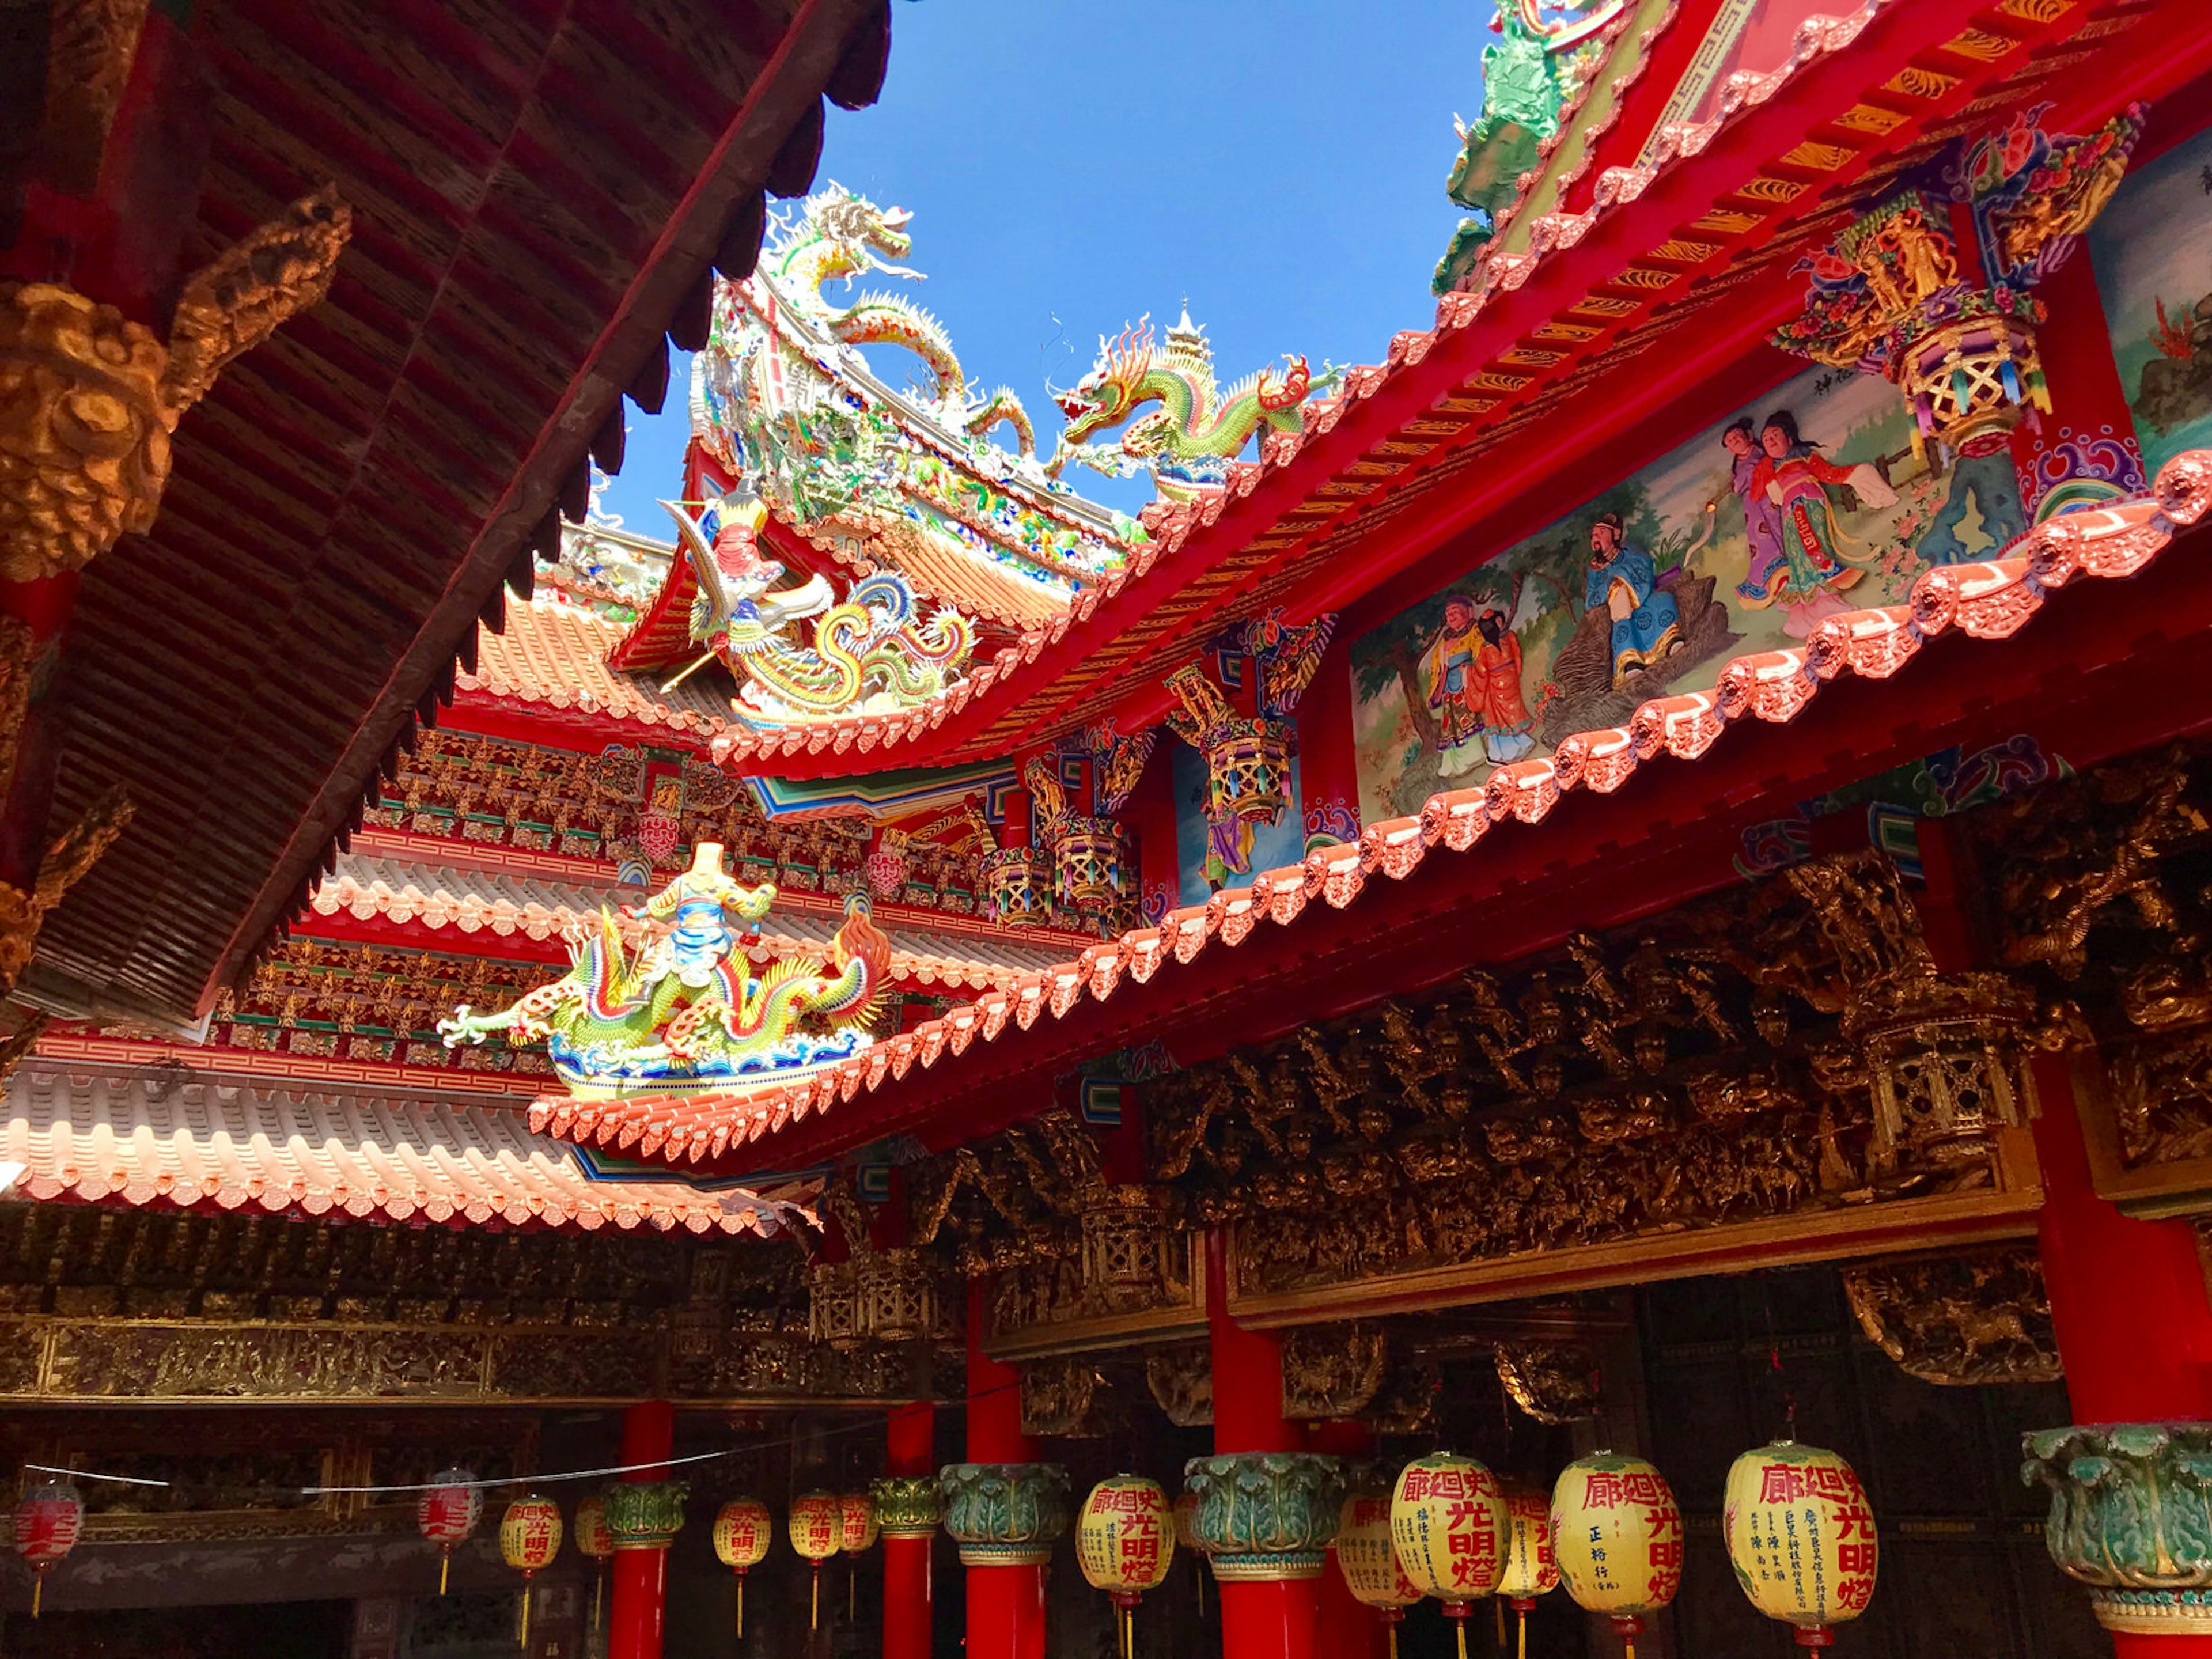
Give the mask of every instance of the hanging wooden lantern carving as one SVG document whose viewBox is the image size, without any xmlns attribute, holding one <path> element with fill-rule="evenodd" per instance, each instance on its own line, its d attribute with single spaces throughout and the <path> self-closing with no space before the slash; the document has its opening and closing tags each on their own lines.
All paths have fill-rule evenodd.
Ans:
<svg viewBox="0 0 2212 1659">
<path fill-rule="evenodd" d="M 1052 860 L 1040 849 L 1025 847 L 1006 848 L 986 855 L 979 867 L 990 915 L 1004 927 L 1042 927 L 1050 921 L 1054 873 Z"/>
<path fill-rule="evenodd" d="M 523 1573 L 524 1581 L 520 1620 L 519 1650 L 526 1656 L 530 1651 L 529 1639 L 532 1584 L 535 1573 L 550 1564 L 557 1554 L 563 1534 L 562 1514 L 553 1500 L 532 1494 L 512 1500 L 503 1516 L 499 1528 L 499 1545 L 505 1565 Z"/>
<path fill-rule="evenodd" d="M 1634 1638 L 1644 1631 L 1644 1620 L 1671 1603 L 1680 1586 L 1684 1548 L 1680 1514 L 1669 1486 L 1654 1466 L 1640 1457 L 1601 1452 L 1567 1465 L 1555 1485 L 1550 1506 L 1553 1547 L 1563 1581 L 1571 1598 L 1586 1610 L 1606 1616 L 1624 1641 L 1626 1659 L 1633 1659 Z"/>
<path fill-rule="evenodd" d="M 1054 845 L 1056 902 L 1061 908 L 1090 913 L 1105 911 L 1126 896 L 1130 860 L 1127 832 L 1111 818 L 1068 816 L 1057 823 Z"/>
<path fill-rule="evenodd" d="M 719 1562 L 732 1570 L 736 1581 L 736 1635 L 742 1640 L 744 1624 L 744 1581 L 747 1572 L 766 1558 L 773 1532 L 772 1516 L 765 1504 L 750 1498 L 726 1502 L 718 1511 L 713 1529 L 713 1544 Z"/>
<path fill-rule="evenodd" d="M 1076 1546 L 1079 1565 L 1089 1584 L 1107 1592 L 1116 1609 L 1122 1659 L 1133 1659 L 1133 1611 L 1144 1594 L 1164 1583 L 1175 1552 L 1175 1519 L 1164 1491 L 1156 1481 L 1122 1474 L 1102 1481 L 1087 1496 L 1077 1520 Z"/>
<path fill-rule="evenodd" d="M 1461 1659 L 1467 1650 L 1465 1622 L 1472 1612 L 1472 1601 L 1495 1593 L 1501 1580 L 1509 1517 L 1501 1483 L 1488 1468 L 1472 1459 L 1441 1452 L 1407 1465 L 1397 1480 L 1391 1501 L 1392 1534 L 1397 1554 L 1410 1581 L 1425 1595 L 1438 1597 L 1446 1616 L 1455 1620 Z"/>
<path fill-rule="evenodd" d="M 82 1500 L 74 1486 L 64 1479 L 50 1479 L 26 1487 L 13 1515 L 14 1547 L 33 1573 L 33 1617 L 39 1617 L 45 1577 L 53 1565 L 71 1553 L 81 1535 L 83 1511 Z"/>
<path fill-rule="evenodd" d="M 1723 1531 L 1731 1563 L 1747 1597 L 1763 1615 L 1793 1626 L 1796 1642 L 1805 1647 L 1825 1647 L 1833 1643 L 1833 1628 L 1864 1613 L 1874 1590 L 1880 1554 L 1875 1517 L 1860 1482 L 1847 1462 L 1832 1451 L 1784 1440 L 1745 1453 L 1731 1467 L 1725 1489 Z"/>
<path fill-rule="evenodd" d="M 451 1552 L 471 1535 L 482 1517 L 483 1501 L 482 1489 L 474 1485 L 474 1475 L 464 1468 L 447 1468 L 432 1476 L 434 1485 L 417 1496 L 416 1517 L 419 1533 L 439 1548 L 441 1553 L 440 1595 L 447 1592 Z"/>
</svg>

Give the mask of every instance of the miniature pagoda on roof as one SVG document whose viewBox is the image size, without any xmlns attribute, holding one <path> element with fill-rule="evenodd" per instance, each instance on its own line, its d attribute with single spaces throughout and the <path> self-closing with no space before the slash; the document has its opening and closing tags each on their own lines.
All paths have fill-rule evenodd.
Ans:
<svg viewBox="0 0 2212 1659">
<path fill-rule="evenodd" d="M 0 1161 L 24 1170 L 0 1229 L 1 1369 L 23 1463 L 172 1481 L 163 1510 L 97 1499 L 83 1536 L 100 1550 L 298 1537 L 326 1588 L 354 1529 L 405 1531 L 404 1486 L 467 1589 L 502 1582 L 452 1535 L 483 1484 L 507 1496 L 532 1652 L 837 1654 L 1443 1659 L 1516 1638 L 1540 1654 L 1769 1652 L 2179 1655 L 2212 1634 L 2212 1312 L 2200 1257 L 2212 1232 L 2212 18 L 2185 0 L 1506 0 L 1443 196 L 1469 216 L 1370 363 L 1222 364 L 1188 307 L 1111 320 L 1074 385 L 985 388 L 909 292 L 915 218 L 812 177 L 821 128 L 802 112 L 735 198 L 678 309 L 689 392 L 645 352 L 632 399 L 687 409 L 691 439 L 660 524 L 599 513 L 588 468 L 620 465 L 621 415 L 548 412 L 548 430 L 595 434 L 553 493 L 487 496 L 446 570 L 313 592 L 300 636 L 343 641 L 422 588 L 422 633 L 276 687 L 296 714 L 234 751 L 212 710 L 254 657 L 198 678 L 186 625 L 99 585 L 137 545 L 100 549 L 68 643 L 46 576 L 14 571 L 17 710 L 63 725 L 57 826 L 17 823 L 50 738 L 21 744 L 0 865 L 20 1005 Z M 211 550 L 214 499 L 261 515 L 286 484 L 250 431 L 272 404 L 327 471 L 342 447 L 274 367 L 175 428 L 179 481 L 152 542 Z M 296 271 L 276 343 L 347 356 L 398 255 L 381 232 L 329 270 Z M 406 1540 L 361 1599 L 350 1659 L 455 1653 Z M 181 674 L 213 788 L 266 772 L 227 853 L 143 702 L 155 667 Z M 16 1533 L 55 1606 L 127 1610 L 155 1573 L 72 1574 L 57 1542 L 71 1499 L 36 1481 Z M 673 109 L 705 97 L 653 33 L 684 9 L 591 8 L 593 74 L 654 63 Z M 828 2 L 794 13 L 776 108 L 819 106 L 804 76 L 884 43 Z M 598 1485 L 586 1557 L 543 1561 L 542 1468 Z M 310 202 L 259 246 L 327 265 L 338 221 Z M 1151 480 L 1133 517 L 1079 494 L 1085 473 Z M 607 1619 L 586 1614 L 600 1544 L 612 1557 Z M 422 1459 L 465 1442 L 486 1482 Z M 264 1447 L 215 1425 L 250 1400 Z"/>
</svg>

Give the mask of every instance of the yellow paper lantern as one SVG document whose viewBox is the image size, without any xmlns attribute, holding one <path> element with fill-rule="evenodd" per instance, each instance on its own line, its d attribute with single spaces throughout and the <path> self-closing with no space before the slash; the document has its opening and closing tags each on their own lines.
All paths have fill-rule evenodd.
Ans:
<svg viewBox="0 0 2212 1659">
<path fill-rule="evenodd" d="M 1653 1465 L 1637 1456 L 1601 1452 L 1567 1465 L 1554 1487 L 1550 1510 L 1553 1547 L 1561 1577 L 1571 1598 L 1584 1609 L 1607 1616 L 1632 1659 L 1634 1638 L 1644 1630 L 1644 1620 L 1670 1603 L 1680 1586 L 1684 1548 L 1680 1513 L 1668 1483 Z"/>
<path fill-rule="evenodd" d="M 1166 1578 L 1176 1548 L 1176 1516 L 1162 1487 L 1150 1479 L 1122 1474 L 1101 1481 L 1090 1492 L 1079 1514 L 1075 1532 L 1078 1565 L 1092 1588 L 1106 1591 L 1116 1608 L 1123 1658 L 1129 1659 L 1133 1645 L 1133 1611 L 1145 1592 L 1158 1588 Z"/>
<path fill-rule="evenodd" d="M 580 1553 L 601 1565 L 613 1554 L 613 1539 L 605 1522 L 605 1499 L 596 1493 L 579 1501 L 573 1520 L 573 1540 Z M 595 1572 L 591 1628 L 595 1631 L 602 1626 L 605 1571 L 602 1565 Z"/>
<path fill-rule="evenodd" d="M 1486 1467 L 1471 1459 L 1441 1452 L 1406 1465 L 1395 1486 L 1391 1501 L 1391 1530 L 1396 1554 L 1410 1582 L 1424 1595 L 1439 1597 L 1445 1615 L 1455 1621 L 1460 1654 L 1466 1652 L 1465 1623 L 1474 1599 L 1495 1593 L 1501 1579 L 1509 1516 L 1500 1481 Z"/>
<path fill-rule="evenodd" d="M 1338 1529 L 1334 1543 L 1339 1570 L 1353 1598 L 1373 1609 L 1388 1626 L 1391 1659 L 1397 1652 L 1396 1625 L 1403 1619 L 1405 1608 L 1421 1600 L 1422 1591 L 1407 1576 L 1397 1555 L 1391 1528 L 1391 1500 L 1387 1495 L 1356 1493 L 1346 1498 L 1340 1507 Z"/>
<path fill-rule="evenodd" d="M 1549 1504 L 1542 1493 L 1510 1486 L 1506 1491 L 1509 1526 L 1503 1571 L 1498 1592 L 1519 1616 L 1519 1651 L 1524 1659 L 1527 1649 L 1527 1617 L 1539 1597 L 1559 1586 L 1560 1575 L 1553 1543 Z"/>
<path fill-rule="evenodd" d="M 1205 1616 L 1206 1575 L 1203 1553 L 1199 1546 L 1194 1528 L 1200 1502 L 1197 1494 L 1186 1490 L 1175 1498 L 1172 1509 L 1173 1531 L 1177 1547 L 1188 1553 L 1194 1564 L 1197 1575 L 1197 1610 L 1201 1620 Z"/>
<path fill-rule="evenodd" d="M 740 1639 L 744 1633 L 744 1590 L 745 1573 L 766 1558 L 773 1534 L 773 1519 L 766 1505 L 753 1498 L 738 1498 L 723 1504 L 716 1515 L 712 1534 L 714 1553 L 721 1564 L 732 1569 L 736 1580 L 736 1631 Z"/>
<path fill-rule="evenodd" d="M 857 1555 L 864 1553 L 876 1543 L 879 1532 L 875 1504 L 872 1496 L 862 1492 L 842 1494 L 838 1499 L 840 1512 L 839 1548 L 844 1553 Z"/>
<path fill-rule="evenodd" d="M 1798 1644 L 1820 1648 L 1832 1644 L 1833 1626 L 1859 1617 L 1870 1601 L 1877 1575 L 1879 1547 L 1875 1518 L 1858 1478 L 1845 1460 L 1832 1451 L 1785 1440 L 1744 1453 L 1731 1467 L 1724 1493 L 1724 1536 L 1731 1563 L 1747 1595 L 1762 1615 L 1792 1626 Z"/>
<path fill-rule="evenodd" d="M 421 1534 L 438 1547 L 441 1553 L 440 1595 L 447 1592 L 451 1553 L 472 1533 L 483 1516 L 483 1495 L 472 1474 L 464 1468 L 447 1468 L 431 1477 L 435 1484 L 421 1492 L 416 1502 L 416 1524 Z"/>
<path fill-rule="evenodd" d="M 812 1564 L 813 1580 L 810 1630 L 819 1628 L 819 1597 L 821 1564 L 837 1552 L 842 1537 L 842 1515 L 841 1501 L 835 1493 L 817 1491 L 793 1498 L 787 1518 L 787 1532 L 794 1551 Z"/>
<path fill-rule="evenodd" d="M 525 1580 L 520 1620 L 520 1648 L 525 1655 L 529 1651 L 531 1578 L 556 1557 L 564 1531 L 559 1507 L 550 1499 L 531 1494 L 512 1501 L 501 1518 L 498 1536 L 502 1559 L 508 1566 L 522 1571 Z"/>
</svg>

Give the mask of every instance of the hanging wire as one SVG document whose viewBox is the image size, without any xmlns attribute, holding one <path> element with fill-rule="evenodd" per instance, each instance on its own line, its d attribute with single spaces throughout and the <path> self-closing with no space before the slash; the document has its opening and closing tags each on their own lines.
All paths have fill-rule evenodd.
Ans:
<svg viewBox="0 0 2212 1659">
<path fill-rule="evenodd" d="M 449 1489 L 488 1490 L 603 1479 L 743 1457 L 775 1449 L 779 1441 L 760 1440 L 709 1452 L 553 1474 L 368 1486 L 313 1486 L 267 1489 L 300 1496 L 347 1495 L 378 1496 Z M 19 1467 L 27 1471 L 81 1480 L 170 1489 L 176 1482 L 26 1462 Z M 872 1415 L 864 1420 L 816 1431 L 821 1439 L 882 1432 L 884 1421 Z M 959 1404 L 969 1404 L 1018 1389 L 1018 1382 L 1000 1384 L 965 1396 Z M 797 1459 L 793 1458 L 792 1478 L 795 1480 Z"/>
</svg>

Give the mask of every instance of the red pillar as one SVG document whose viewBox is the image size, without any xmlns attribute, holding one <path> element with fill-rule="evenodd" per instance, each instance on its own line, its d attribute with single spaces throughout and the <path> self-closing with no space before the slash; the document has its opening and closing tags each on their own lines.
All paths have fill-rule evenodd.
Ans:
<svg viewBox="0 0 2212 1659">
<path fill-rule="evenodd" d="M 1320 1583 L 1319 1652 L 1328 1659 L 1382 1659 L 1388 1650 L 1387 1628 L 1373 1610 L 1353 1597 L 1338 1564 L 1334 1544 L 1330 1545 L 1327 1569 Z M 1351 1459 L 1367 1459 L 1374 1451 L 1372 1433 L 1364 1424 L 1352 1421 L 1331 1421 L 1314 1425 L 1308 1437 L 1310 1450 Z"/>
<path fill-rule="evenodd" d="M 1045 1566 L 1041 1565 L 969 1565 L 965 1568 L 967 1613 L 966 1659 L 1046 1659 Z M 1036 1461 L 1036 1443 L 1021 1431 L 1018 1372 L 991 1358 L 982 1350 L 987 1289 L 981 1279 L 971 1281 L 969 1291 L 966 1446 L 968 1462 L 981 1463 L 1024 1463 Z"/>
<path fill-rule="evenodd" d="M 612 1559 L 608 1659 L 661 1659 L 665 1621 L 666 1548 L 617 1549 Z M 674 1412 L 669 1401 L 655 1401 L 632 1406 L 624 1412 L 618 1461 L 627 1470 L 621 1479 L 629 1482 L 654 1481 L 666 1478 L 665 1462 L 672 1449 Z"/>
<path fill-rule="evenodd" d="M 933 1638 L 932 1537 L 884 1535 L 884 1572 L 882 1659 L 931 1659 Z M 892 1407 L 888 1421 L 885 1473 L 891 1477 L 929 1475 L 933 1465 L 933 1407 L 927 1401 Z"/>
<path fill-rule="evenodd" d="M 1235 1324 L 1227 1315 L 1226 1236 L 1216 1228 L 1207 1237 L 1207 1291 L 1216 1454 L 1304 1450 L 1306 1439 L 1299 1426 L 1284 1419 L 1282 1410 L 1280 1340 Z M 1221 1583 L 1219 1588 L 1224 1659 L 1316 1659 L 1321 1595 L 1318 1579 Z"/>
</svg>

